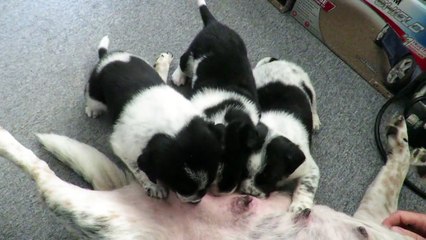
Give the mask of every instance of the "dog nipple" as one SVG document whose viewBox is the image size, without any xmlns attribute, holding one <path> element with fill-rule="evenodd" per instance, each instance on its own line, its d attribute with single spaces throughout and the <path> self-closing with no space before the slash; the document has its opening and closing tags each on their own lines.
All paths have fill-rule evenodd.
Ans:
<svg viewBox="0 0 426 240">
<path fill-rule="evenodd" d="M 303 210 L 299 213 L 295 215 L 293 219 L 294 223 L 307 223 L 307 221 L 309 217 L 311 214 L 311 209 L 307 208 Z"/>
<path fill-rule="evenodd" d="M 241 196 L 234 198 L 231 209 L 232 213 L 237 214 L 241 214 L 249 210 L 250 208 L 250 203 L 252 202 L 253 198 L 249 196 L 245 195 L 246 196 Z"/>
<path fill-rule="evenodd" d="M 356 228 L 356 230 L 363 238 L 364 239 L 368 239 L 368 233 L 365 227 L 361 226 L 360 226 Z"/>
</svg>

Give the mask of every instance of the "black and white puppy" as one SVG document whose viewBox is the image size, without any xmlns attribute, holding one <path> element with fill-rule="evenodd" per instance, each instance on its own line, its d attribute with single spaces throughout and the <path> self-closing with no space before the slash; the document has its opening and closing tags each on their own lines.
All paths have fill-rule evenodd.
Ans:
<svg viewBox="0 0 426 240">
<path fill-rule="evenodd" d="M 113 151 L 126 165 L 146 191 L 149 196 L 157 198 L 166 198 L 168 194 L 168 189 L 176 192 L 181 201 L 195 203 L 200 201 L 215 177 L 223 148 L 221 141 L 222 137 L 213 124 L 206 122 L 202 117 L 202 112 L 193 106 L 191 102 L 165 83 L 173 55 L 163 52 L 155 64 L 155 69 L 142 59 L 129 53 L 120 51 L 106 53 L 110 41 L 106 36 L 101 42 L 98 50 L 100 59 L 93 71 L 86 88 L 86 112 L 89 117 L 96 117 L 104 111 L 108 110 L 114 120 L 114 129 L 110 139 Z"/>
<path fill-rule="evenodd" d="M 316 95 L 308 75 L 296 64 L 272 58 L 263 58 L 256 66 L 253 71 L 255 77 L 262 114 L 260 122 L 267 126 L 268 130 L 264 144 L 260 152 L 252 155 L 247 166 L 249 178 L 242 182 L 240 190 L 251 195 L 266 196 L 291 180 L 297 180 L 297 184 L 289 210 L 295 212 L 312 207 L 314 196 L 319 182 L 319 169 L 310 153 L 311 136 L 313 131 L 319 129 L 320 123 L 317 111 Z"/>
<path fill-rule="evenodd" d="M 262 144 L 262 138 L 256 128 L 259 118 L 259 113 L 257 95 L 253 74 L 247 54 L 245 43 L 236 32 L 215 19 L 208 9 L 204 0 L 197 0 L 204 27 L 196 36 L 185 53 L 181 56 L 179 66 L 172 76 L 172 80 L 175 85 L 184 85 L 187 78 L 191 78 L 192 97 L 191 102 L 204 113 L 207 119 L 217 124 L 223 124 L 225 129 L 225 148 L 224 161 L 220 163 L 217 178 L 213 185 L 212 192 L 217 194 L 234 192 L 245 173 L 244 171 L 248 158 L 252 152 L 260 148 Z"/>
</svg>

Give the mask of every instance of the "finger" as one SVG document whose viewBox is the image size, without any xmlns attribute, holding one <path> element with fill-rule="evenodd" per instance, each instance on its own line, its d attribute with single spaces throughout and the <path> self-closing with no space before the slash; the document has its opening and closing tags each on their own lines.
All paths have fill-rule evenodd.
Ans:
<svg viewBox="0 0 426 240">
<path fill-rule="evenodd" d="M 399 226 L 403 227 L 406 226 L 410 226 L 410 229 L 414 229 L 419 230 L 422 232 L 424 232 L 426 228 L 426 214 L 417 213 L 413 212 L 405 211 L 398 211 L 390 215 L 387 219 L 385 219 L 383 223 L 384 225 L 389 227 L 394 226 Z"/>
<path fill-rule="evenodd" d="M 402 228 L 398 227 L 391 227 L 391 230 L 399 233 L 403 235 L 408 236 L 416 240 L 424 240 L 426 239 L 421 236 L 417 234 Z"/>
</svg>

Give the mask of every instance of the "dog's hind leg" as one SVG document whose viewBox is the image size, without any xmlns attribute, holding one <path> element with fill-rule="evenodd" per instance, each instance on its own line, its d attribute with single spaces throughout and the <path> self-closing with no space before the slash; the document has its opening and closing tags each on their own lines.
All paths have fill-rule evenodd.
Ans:
<svg viewBox="0 0 426 240">
<path fill-rule="evenodd" d="M 159 57 L 157 59 L 154 65 L 154 67 L 157 72 L 165 83 L 167 82 L 168 75 L 170 67 L 170 65 L 173 59 L 173 54 L 172 54 L 168 52 L 166 53 L 161 53 Z"/>
<path fill-rule="evenodd" d="M 8 132 L 4 129 L 0 128 L 0 156 L 10 160 L 27 172 L 35 181 L 43 199 L 51 210 L 58 216 L 67 221 L 80 234 L 88 238 L 101 239 L 107 232 L 110 226 L 111 216 L 114 209 L 108 201 L 106 194 L 111 194 L 105 191 L 95 191 L 78 187 L 64 181 L 57 177 L 44 161 L 38 158 L 33 152 L 22 145 Z"/>
<path fill-rule="evenodd" d="M 37 134 L 38 140 L 44 147 L 58 159 L 76 172 L 92 185 L 95 190 L 111 190 L 123 187 L 129 184 L 133 181 L 133 175 L 120 169 L 107 157 L 96 149 L 90 146 L 64 136 L 52 134 Z"/>
<path fill-rule="evenodd" d="M 370 185 L 365 194 L 359 206 L 353 217 L 364 220 L 373 221 L 380 224 L 382 221 L 392 213 L 397 210 L 399 194 L 410 165 L 410 155 L 408 143 L 407 130 L 403 116 L 399 116 L 391 121 L 391 122 L 387 127 L 386 132 L 388 143 L 388 148 L 387 163 L 382 168 L 375 179 Z"/>
</svg>

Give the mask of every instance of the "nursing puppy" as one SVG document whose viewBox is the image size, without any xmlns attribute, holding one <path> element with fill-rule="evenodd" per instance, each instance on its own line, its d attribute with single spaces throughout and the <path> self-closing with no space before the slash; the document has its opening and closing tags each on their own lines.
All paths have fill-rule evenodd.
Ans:
<svg viewBox="0 0 426 240">
<path fill-rule="evenodd" d="M 138 57 L 129 53 L 121 51 L 106 53 L 109 41 L 106 36 L 101 42 L 98 50 L 100 60 L 93 71 L 86 88 L 86 112 L 89 117 L 97 117 L 104 111 L 108 110 L 114 122 L 114 128 L 110 141 L 113 151 L 127 166 L 137 180 L 144 188 L 149 196 L 157 198 L 166 198 L 168 194 L 168 188 L 176 192 L 181 201 L 194 203 L 199 202 L 214 179 L 222 152 L 221 137 L 213 124 L 209 124 L 201 118 L 202 112 L 193 107 L 191 103 L 180 94 L 165 83 L 172 55 L 168 53 L 162 53 L 155 65 L 160 74 L 146 62 Z"/>
<path fill-rule="evenodd" d="M 242 176 L 247 175 L 244 171 L 248 157 L 254 151 L 258 150 L 262 143 L 262 136 L 256 128 L 259 118 L 257 95 L 252 71 L 244 42 L 236 32 L 216 20 L 207 8 L 204 0 L 197 0 L 204 27 L 196 36 L 185 53 L 181 56 L 179 66 L 172 76 L 172 80 L 175 85 L 184 85 L 187 78 L 191 78 L 192 97 L 191 101 L 198 109 L 202 110 L 206 118 L 218 124 L 223 124 L 225 129 L 225 148 L 224 161 L 220 163 L 218 172 L 212 192 L 217 194 L 221 192 L 233 192 L 241 180 Z"/>
<path fill-rule="evenodd" d="M 317 112 L 315 92 L 308 76 L 300 67 L 292 63 L 272 58 L 264 58 L 258 63 L 253 71 L 255 77 L 258 90 L 259 101 L 262 112 L 261 122 L 267 126 L 268 130 L 265 142 L 260 152 L 252 155 L 247 165 L 249 177 L 241 183 L 241 191 L 253 195 L 265 197 L 291 180 L 297 179 L 297 184 L 289 210 L 297 212 L 313 207 L 313 200 L 318 185 L 319 175 L 319 169 L 310 153 L 310 146 L 312 131 L 319 129 L 320 123 Z"/>
</svg>

